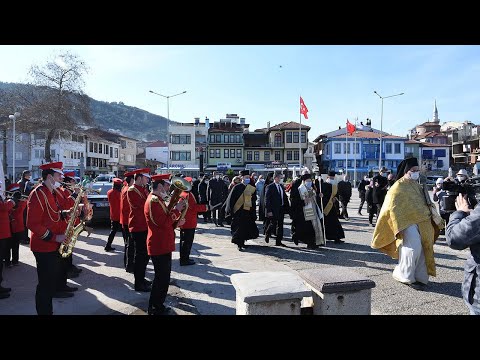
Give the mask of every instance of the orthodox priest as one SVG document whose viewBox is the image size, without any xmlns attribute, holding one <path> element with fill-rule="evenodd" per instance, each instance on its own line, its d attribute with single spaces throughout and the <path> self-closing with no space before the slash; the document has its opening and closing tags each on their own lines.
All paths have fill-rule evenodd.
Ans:
<svg viewBox="0 0 480 360">
<path fill-rule="evenodd" d="M 327 181 L 321 183 L 321 192 L 323 195 L 322 199 L 325 229 L 325 236 L 327 240 L 334 240 L 335 243 L 345 243 L 341 239 L 345 238 L 344 231 L 338 217 L 339 215 L 339 204 L 337 196 L 338 187 L 335 179 L 336 175 L 335 171 L 329 171 Z"/>
<path fill-rule="evenodd" d="M 239 252 L 245 248 L 245 240 L 254 239 L 259 236 L 259 232 L 255 222 L 256 218 L 256 188 L 250 184 L 251 178 L 250 180 L 249 170 L 242 170 L 241 172 L 242 182 L 234 186 L 227 199 L 225 211 L 227 216 L 232 216 L 232 221 L 231 225 L 232 243 L 237 244 Z"/>
<path fill-rule="evenodd" d="M 374 231 L 371 247 L 377 249 L 398 260 L 398 264 L 395 268 L 392 275 L 394 279 L 417 290 L 423 290 L 429 279 L 429 275 L 435 276 L 436 274 L 433 245 L 439 234 L 439 228 L 432 218 L 432 214 L 427 204 L 424 191 L 418 182 L 419 174 L 418 160 L 414 157 L 403 160 L 399 165 L 397 171 L 397 179 L 387 194 Z"/>
</svg>

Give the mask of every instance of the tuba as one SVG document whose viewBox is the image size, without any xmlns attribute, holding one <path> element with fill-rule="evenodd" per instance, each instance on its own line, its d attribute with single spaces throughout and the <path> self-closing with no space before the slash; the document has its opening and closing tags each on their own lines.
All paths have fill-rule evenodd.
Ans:
<svg viewBox="0 0 480 360">
<path fill-rule="evenodd" d="M 169 202 L 167 208 L 169 212 L 176 206 L 180 199 L 182 191 L 189 191 L 192 189 L 192 185 L 184 179 L 180 177 L 173 177 L 170 181 L 172 185 L 173 189 L 169 196 Z M 188 203 L 187 203 L 180 216 L 174 223 L 174 227 L 175 229 L 179 221 L 183 219 L 185 215 L 188 208 Z"/>
</svg>

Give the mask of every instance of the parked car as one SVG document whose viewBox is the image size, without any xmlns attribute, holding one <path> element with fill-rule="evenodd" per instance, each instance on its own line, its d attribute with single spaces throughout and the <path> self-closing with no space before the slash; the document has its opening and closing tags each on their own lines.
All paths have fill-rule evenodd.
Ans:
<svg viewBox="0 0 480 360">
<path fill-rule="evenodd" d="M 94 180 L 94 182 L 108 182 L 112 183 L 113 179 L 113 178 L 117 177 L 113 174 L 100 174 L 102 175 L 98 175 Z"/>
<path fill-rule="evenodd" d="M 104 222 L 110 220 L 110 208 L 108 200 L 107 193 L 112 187 L 112 183 L 107 181 L 105 182 L 95 182 L 91 183 L 92 189 L 96 190 L 100 190 L 100 194 L 90 193 L 86 196 L 93 207 L 93 216 L 91 222 Z"/>
</svg>

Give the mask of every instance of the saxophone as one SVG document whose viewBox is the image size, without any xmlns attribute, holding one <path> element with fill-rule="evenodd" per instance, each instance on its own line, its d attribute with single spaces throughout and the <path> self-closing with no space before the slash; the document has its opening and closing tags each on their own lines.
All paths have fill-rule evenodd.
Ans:
<svg viewBox="0 0 480 360">
<path fill-rule="evenodd" d="M 75 202 L 72 208 L 70 217 L 65 234 L 65 240 L 61 244 L 58 251 L 63 258 L 66 258 L 72 254 L 75 245 L 78 237 L 82 231 L 86 230 L 88 232 L 88 236 L 90 235 L 91 229 L 86 226 L 84 222 L 91 219 L 93 215 L 93 210 L 86 197 L 87 192 L 92 191 L 99 193 L 99 190 L 88 189 L 80 186 L 80 190 L 75 200 Z M 77 218 L 76 214 L 79 206 L 81 201 L 83 201 L 85 215 L 83 219 L 80 219 L 80 223 L 75 226 L 75 222 Z"/>
</svg>

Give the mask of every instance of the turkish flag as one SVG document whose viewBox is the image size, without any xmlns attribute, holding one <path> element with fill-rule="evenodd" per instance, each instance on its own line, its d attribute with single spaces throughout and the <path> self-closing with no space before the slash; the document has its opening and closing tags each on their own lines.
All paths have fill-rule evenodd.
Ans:
<svg viewBox="0 0 480 360">
<path fill-rule="evenodd" d="M 350 123 L 348 119 L 347 118 L 347 123 L 346 128 L 347 126 L 347 131 L 351 136 L 356 130 L 356 128 L 354 124 Z"/>
<path fill-rule="evenodd" d="M 301 96 L 300 97 L 300 113 L 303 114 L 305 119 L 308 119 L 308 114 L 307 116 L 308 110 L 308 109 L 305 104 Z"/>
</svg>

